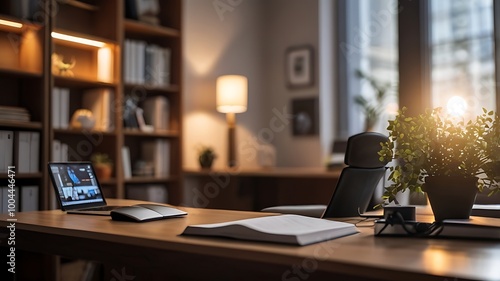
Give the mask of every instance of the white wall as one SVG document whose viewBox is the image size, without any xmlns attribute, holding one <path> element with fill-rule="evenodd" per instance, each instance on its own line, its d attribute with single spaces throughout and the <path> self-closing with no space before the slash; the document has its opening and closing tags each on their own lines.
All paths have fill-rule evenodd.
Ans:
<svg viewBox="0 0 500 281">
<path fill-rule="evenodd" d="M 249 102 L 248 111 L 237 115 L 237 157 L 241 167 L 257 166 L 256 153 L 257 139 L 271 141 L 277 148 L 277 166 L 323 166 L 323 160 L 319 136 L 307 137 L 292 137 L 291 120 L 283 119 L 283 115 L 291 112 L 291 102 L 292 98 L 318 96 L 319 86 L 318 77 L 318 0 L 305 0 L 185 0 L 183 20 L 184 75 L 183 88 L 184 93 L 183 154 L 184 167 L 198 167 L 195 147 L 200 144 L 213 146 L 219 156 L 215 163 L 215 167 L 221 168 L 226 165 L 226 152 L 227 140 L 225 116 L 215 110 L 215 83 L 217 76 L 225 74 L 245 74 L 249 80 Z M 287 88 L 285 82 L 285 53 L 287 48 L 295 45 L 311 45 L 314 49 L 314 74 L 315 82 L 313 87 L 292 90 Z M 214 3 L 219 3 L 218 9 L 214 7 Z"/>
<path fill-rule="evenodd" d="M 266 95 L 266 119 L 271 120 L 274 115 L 273 108 L 282 112 L 285 106 L 291 115 L 291 102 L 293 98 L 317 97 L 319 89 L 318 76 L 318 1 L 302 0 L 271 0 L 266 2 L 263 12 L 266 16 L 265 45 L 265 63 L 266 79 L 264 84 Z M 322 166 L 321 148 L 319 136 L 292 136 L 292 121 L 282 132 L 275 132 L 273 142 L 277 150 L 277 166 Z M 313 47 L 314 71 L 314 87 L 299 89 L 290 89 L 286 87 L 285 66 L 285 55 L 287 48 L 302 45 L 309 45 Z"/>
<path fill-rule="evenodd" d="M 261 1 L 231 1 L 235 6 L 227 10 L 220 10 L 221 6 L 215 7 L 212 0 L 184 0 L 183 31 L 184 79 L 183 83 L 184 105 L 183 136 L 184 142 L 183 161 L 185 167 L 198 167 L 196 147 L 200 145 L 210 145 L 214 148 L 218 156 L 214 164 L 217 169 L 225 166 L 227 162 L 227 126 L 224 114 L 217 112 L 215 103 L 216 91 L 216 78 L 221 75 L 228 74 L 238 74 L 247 76 L 249 84 L 248 95 L 248 112 L 236 114 L 237 124 L 236 141 L 241 146 L 244 141 L 251 140 L 262 123 L 261 113 L 261 106 L 264 102 L 262 85 L 263 75 L 262 36 Z M 256 158 L 243 154 L 241 149 L 237 149 L 237 157 L 240 166 L 256 166 Z"/>
</svg>

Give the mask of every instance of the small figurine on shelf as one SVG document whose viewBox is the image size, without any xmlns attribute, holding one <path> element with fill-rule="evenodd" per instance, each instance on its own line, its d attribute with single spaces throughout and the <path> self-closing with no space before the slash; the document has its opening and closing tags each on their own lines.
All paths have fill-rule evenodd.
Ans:
<svg viewBox="0 0 500 281">
<path fill-rule="evenodd" d="M 92 155 L 91 158 L 96 174 L 96 177 L 100 180 L 106 180 L 111 178 L 113 164 L 111 159 L 109 158 L 108 154 L 102 153 L 97 152 Z"/>
<path fill-rule="evenodd" d="M 210 169 L 213 163 L 213 162 L 217 156 L 212 148 L 208 146 L 201 146 L 199 149 L 198 161 L 202 169 Z"/>
<path fill-rule="evenodd" d="M 90 130 L 94 128 L 96 121 L 91 111 L 87 109 L 79 109 L 77 110 L 76 110 L 71 119 L 70 126 L 73 129 L 83 129 Z"/>
<path fill-rule="evenodd" d="M 72 71 L 76 63 L 76 60 L 72 57 L 70 61 L 71 62 L 65 63 L 64 60 L 63 56 L 53 52 L 52 57 L 52 70 L 53 74 L 59 75 L 62 76 L 73 77 L 74 75 Z"/>
</svg>

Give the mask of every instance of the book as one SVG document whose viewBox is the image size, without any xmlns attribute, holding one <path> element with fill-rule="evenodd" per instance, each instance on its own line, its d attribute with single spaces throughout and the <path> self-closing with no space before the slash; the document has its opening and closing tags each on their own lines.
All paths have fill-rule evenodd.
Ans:
<svg viewBox="0 0 500 281">
<path fill-rule="evenodd" d="M 22 173 L 30 173 L 30 148 L 31 132 L 25 131 L 15 131 L 15 150 L 17 162 L 16 166 L 17 172 Z"/>
<path fill-rule="evenodd" d="M 170 145 L 168 141 L 163 139 L 156 139 L 152 141 L 146 141 L 142 142 L 141 153 L 144 161 L 154 164 L 154 178 L 160 178 L 168 176 L 170 173 L 170 161 L 169 163 L 170 155 Z"/>
<path fill-rule="evenodd" d="M 61 93 L 60 88 L 55 87 L 52 89 L 51 96 L 51 113 L 52 125 L 53 129 L 57 129 L 61 128 Z"/>
<path fill-rule="evenodd" d="M 114 220 L 124 221 L 143 222 L 147 221 L 163 219 L 175 217 L 180 217 L 188 214 L 187 212 L 171 207 L 163 205 L 151 204 L 140 204 L 136 205 L 123 207 L 118 208 L 111 211 L 111 218 Z"/>
<path fill-rule="evenodd" d="M 113 92 L 111 89 L 103 88 L 98 88 L 85 91 L 82 98 L 82 106 L 87 109 L 91 111 L 96 121 L 94 129 L 98 131 L 104 131 L 102 132 L 111 131 L 114 127 L 113 116 L 112 112 L 113 96 Z"/>
<path fill-rule="evenodd" d="M 59 89 L 60 99 L 60 112 L 59 110 L 60 117 L 59 124 L 61 129 L 68 129 L 69 127 L 70 113 L 69 114 L 70 108 L 70 92 L 69 88 L 61 88 Z"/>
<path fill-rule="evenodd" d="M 279 215 L 275 216 L 270 216 L 239 220 L 221 223 L 194 225 L 189 225 L 182 234 L 183 235 L 215 236 L 246 240 L 270 242 L 298 245 L 305 245 L 333 239 L 354 234 L 359 232 L 354 224 L 296 215 Z"/>
<path fill-rule="evenodd" d="M 469 219 L 451 219 L 433 223 L 410 221 L 405 222 L 405 224 L 386 224 L 386 221 L 382 219 L 376 221 L 374 229 L 375 236 L 408 236 L 436 238 L 444 237 L 447 238 L 484 239 L 500 240 L 500 219 L 485 217 L 472 217 Z"/>
<path fill-rule="evenodd" d="M 58 162 L 62 161 L 61 147 L 61 143 L 59 140 L 55 139 L 52 142 L 52 158 L 51 156 L 52 161 L 57 162 Z"/>
<path fill-rule="evenodd" d="M 153 126 L 155 131 L 164 131 L 168 130 L 169 116 L 169 102 L 167 98 L 163 96 L 153 96 L 155 97 L 150 97 L 146 99 L 143 103 L 144 115 L 145 123 Z"/>
<path fill-rule="evenodd" d="M 38 202 L 38 186 L 23 186 L 19 189 L 21 190 L 21 205 L 20 210 L 21 212 L 28 211 L 37 211 L 39 207 Z"/>
<path fill-rule="evenodd" d="M 31 173 L 35 173 L 40 172 L 39 165 L 39 158 L 40 152 L 39 154 L 40 148 L 40 133 L 38 132 L 31 132 L 30 135 L 30 139 L 29 160 L 29 172 Z"/>
<path fill-rule="evenodd" d="M 125 179 L 128 179 L 132 177 L 131 161 L 130 156 L 130 151 L 128 146 L 123 146 L 122 149 L 122 154 L 123 170 L 123 174 Z"/>
<path fill-rule="evenodd" d="M 0 172 L 4 173 L 8 172 L 8 167 L 13 165 L 13 152 L 14 136 L 14 132 L 12 131 L 8 131 L 0 130 L 0 147 L 3 149 L 0 149 Z"/>
</svg>

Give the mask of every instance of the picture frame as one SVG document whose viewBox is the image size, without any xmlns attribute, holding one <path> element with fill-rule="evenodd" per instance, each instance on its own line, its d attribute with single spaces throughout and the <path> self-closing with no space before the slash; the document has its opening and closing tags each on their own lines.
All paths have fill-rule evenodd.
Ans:
<svg viewBox="0 0 500 281">
<path fill-rule="evenodd" d="M 291 47 L 286 50 L 285 61 L 285 72 L 287 84 L 288 88 L 298 88 L 309 87 L 314 84 L 313 67 L 313 50 L 312 46 L 306 45 L 301 46 L 297 46 Z"/>
<path fill-rule="evenodd" d="M 319 134 L 319 130 L 318 97 L 311 97 L 309 98 L 300 98 L 292 99 L 292 132 L 293 136 L 314 136 Z"/>
</svg>

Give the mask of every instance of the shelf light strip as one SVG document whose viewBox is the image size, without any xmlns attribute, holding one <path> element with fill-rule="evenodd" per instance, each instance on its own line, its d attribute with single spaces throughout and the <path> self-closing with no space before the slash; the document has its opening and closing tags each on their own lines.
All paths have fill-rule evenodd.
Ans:
<svg viewBox="0 0 500 281">
<path fill-rule="evenodd" d="M 22 28 L 23 26 L 24 25 L 20 23 L 7 20 L 0 19 L 0 24 L 3 25 L 16 28 Z"/>
<path fill-rule="evenodd" d="M 106 43 L 99 41 L 83 38 L 69 35 L 56 32 L 52 32 L 51 35 L 54 38 L 58 39 L 72 42 L 87 45 L 96 47 L 100 48 L 105 47 Z"/>
</svg>

